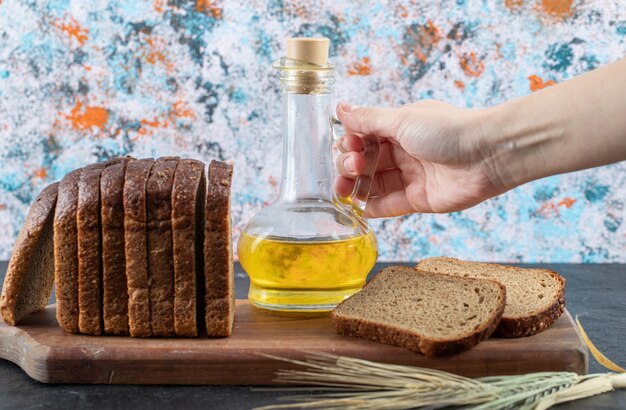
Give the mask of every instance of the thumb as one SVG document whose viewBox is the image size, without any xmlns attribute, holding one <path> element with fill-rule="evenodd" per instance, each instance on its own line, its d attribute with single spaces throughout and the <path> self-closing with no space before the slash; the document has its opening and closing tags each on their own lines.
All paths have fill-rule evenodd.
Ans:
<svg viewBox="0 0 626 410">
<path fill-rule="evenodd" d="M 397 139 L 397 130 L 402 118 L 402 114 L 399 109 L 395 108 L 369 107 L 363 107 L 353 106 L 346 102 L 342 102 L 337 105 L 337 115 L 342 124 L 345 129 L 347 134 L 353 134 L 359 136 L 375 135 L 380 138 L 384 138 Z"/>
</svg>

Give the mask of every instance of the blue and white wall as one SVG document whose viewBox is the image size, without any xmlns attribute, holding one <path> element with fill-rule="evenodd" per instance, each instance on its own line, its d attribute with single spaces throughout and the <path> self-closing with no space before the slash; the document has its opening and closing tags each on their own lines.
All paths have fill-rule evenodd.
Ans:
<svg viewBox="0 0 626 410">
<path fill-rule="evenodd" d="M 326 1 L 92 0 L 0 0 L 0 259 L 7 259 L 30 202 L 45 185 L 60 178 L 73 168 L 112 156 L 130 154 L 139 157 L 177 154 L 203 159 L 218 158 L 236 163 L 234 218 L 236 236 L 250 217 L 277 194 L 281 160 L 281 114 L 279 90 L 270 62 L 283 55 L 283 37 L 298 35 L 326 35 L 332 40 L 332 58 L 337 66 L 337 98 L 361 105 L 397 105 L 423 98 L 433 98 L 468 107 L 485 107 L 558 83 L 626 55 L 626 9 L 623 0 L 508 0 Z M 626 163 L 536 181 L 467 211 L 446 215 L 417 215 L 373 222 L 377 230 L 382 260 L 414 260 L 431 255 L 449 255 L 467 259 L 505 261 L 626 262 Z"/>
</svg>

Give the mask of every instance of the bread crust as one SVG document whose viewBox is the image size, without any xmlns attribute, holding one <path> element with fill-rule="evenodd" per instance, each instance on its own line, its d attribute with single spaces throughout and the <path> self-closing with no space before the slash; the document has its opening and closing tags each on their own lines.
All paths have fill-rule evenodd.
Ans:
<svg viewBox="0 0 626 410">
<path fill-rule="evenodd" d="M 27 301 L 23 300 L 28 296 L 23 293 L 24 280 L 28 276 L 29 270 L 34 269 L 32 259 L 38 247 L 47 247 L 51 258 L 53 258 L 53 243 L 51 233 L 59 183 L 55 182 L 47 186 L 37 197 L 32 204 L 15 244 L 9 263 L 5 278 L 0 301 L 0 313 L 5 323 L 14 326 L 29 314 L 41 310 L 46 306 L 50 296 L 54 282 L 54 263 L 50 262 L 45 266 L 49 269 L 42 269 L 33 273 L 37 283 L 30 284 L 37 291 L 34 299 Z M 27 309 L 18 311 L 18 305 L 22 305 L 28 301 Z"/>
<path fill-rule="evenodd" d="M 102 172 L 100 182 L 101 210 L 102 240 L 102 263 L 103 303 L 102 312 L 104 329 L 105 333 L 117 335 L 129 335 L 128 318 L 128 291 L 126 274 L 124 228 L 123 190 L 126 166 L 130 158 L 126 158 L 123 162 L 107 167 Z"/>
<path fill-rule="evenodd" d="M 206 220 L 204 247 L 205 263 L 205 321 L 208 337 L 226 337 L 231 335 L 235 313 L 234 277 L 232 257 L 232 247 L 230 205 L 230 192 L 233 170 L 231 165 L 214 160 L 210 162 L 205 212 Z"/>
<path fill-rule="evenodd" d="M 466 350 L 486 339 L 493 333 L 501 318 L 504 310 L 506 298 L 506 291 L 504 286 L 498 282 L 487 279 L 477 279 L 475 280 L 492 282 L 498 286 L 502 300 L 492 318 L 468 336 L 455 340 L 441 340 L 431 339 L 410 331 L 391 325 L 387 325 L 367 320 L 349 317 L 338 312 L 345 301 L 340 304 L 332 311 L 331 316 L 334 327 L 339 334 L 366 339 L 377 342 L 398 346 L 431 357 L 449 356 Z M 377 281 L 378 275 L 369 282 L 364 287 L 372 286 Z M 431 276 L 437 276 L 441 274 L 422 271 L 417 272 Z M 464 277 L 459 280 L 469 280 Z"/>
<path fill-rule="evenodd" d="M 56 315 L 57 321 L 62 329 L 71 333 L 78 333 L 78 260 L 77 227 L 76 215 L 78 202 L 78 185 L 82 169 L 77 169 L 65 175 L 59 184 L 57 202 L 54 215 L 53 232 L 56 297 L 57 304 Z"/>
<path fill-rule="evenodd" d="M 172 188 L 175 172 L 179 161 L 179 157 L 163 157 L 156 160 L 150 172 L 146 187 L 147 205 L 147 233 L 148 255 L 148 275 L 152 336 L 159 336 L 166 337 L 175 335 L 174 318 L 174 278 L 172 228 Z"/>
<path fill-rule="evenodd" d="M 556 281 L 560 283 L 560 288 L 555 299 L 551 304 L 541 311 L 532 316 L 519 318 L 515 318 L 503 316 L 499 325 L 494 332 L 493 336 L 505 338 L 514 338 L 531 336 L 540 332 L 546 329 L 558 319 L 565 310 L 565 292 L 566 280 L 556 272 L 548 269 L 540 269 L 551 275 Z M 481 262 L 480 265 L 489 266 L 494 268 L 518 271 L 525 269 L 512 266 Z M 448 257 L 434 258 L 437 259 L 443 259 L 461 263 L 470 266 L 475 263 Z M 416 265 L 416 269 L 423 269 L 424 260 Z M 442 272 L 436 272 L 439 274 L 447 274 Z"/>
<path fill-rule="evenodd" d="M 129 332 L 132 337 L 151 337 L 150 307 L 147 262 L 147 237 L 146 184 L 152 167 L 154 163 L 154 159 L 131 160 L 127 165 L 123 192 L 124 212 L 124 229 L 126 272 L 129 299 L 128 306 Z"/>
<path fill-rule="evenodd" d="M 198 314 L 204 304 L 200 302 L 200 297 L 204 297 L 203 287 L 205 281 L 200 279 L 204 276 L 203 248 L 204 230 L 204 206 L 206 186 L 205 171 L 205 166 L 203 162 L 191 159 L 181 159 L 175 172 L 172 193 L 172 229 L 174 273 L 174 323 L 176 335 L 190 337 L 198 335 Z"/>
</svg>

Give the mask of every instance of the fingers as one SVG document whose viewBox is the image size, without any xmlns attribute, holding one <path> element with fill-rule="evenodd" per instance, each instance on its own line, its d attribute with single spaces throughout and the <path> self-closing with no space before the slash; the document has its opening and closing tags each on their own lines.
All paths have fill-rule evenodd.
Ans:
<svg viewBox="0 0 626 410">
<path fill-rule="evenodd" d="M 342 176 L 338 176 L 335 180 L 335 192 L 341 197 L 347 197 L 353 192 L 355 184 L 355 180 L 347 178 Z"/>
<path fill-rule="evenodd" d="M 414 213 L 415 210 L 409 201 L 404 190 L 390 193 L 390 194 L 380 197 L 369 198 L 366 205 L 365 212 L 364 211 L 366 217 L 371 218 L 390 217 L 404 215 Z"/>
<path fill-rule="evenodd" d="M 357 176 L 362 174 L 366 166 L 366 162 L 365 158 L 361 153 L 357 152 L 349 152 L 342 154 L 337 158 L 336 165 L 340 175 L 347 177 L 355 178 Z"/>
<path fill-rule="evenodd" d="M 361 107 L 353 106 L 345 102 L 337 104 L 337 115 L 347 133 L 358 136 L 373 135 L 383 138 L 395 138 L 397 129 L 402 117 L 402 113 L 396 108 L 366 107 Z"/>
<path fill-rule="evenodd" d="M 397 191 L 401 191 L 405 189 L 405 185 L 401 175 L 401 171 L 397 169 L 393 169 L 375 173 L 369 195 L 370 198 L 388 195 Z M 338 176 L 335 181 L 335 190 L 339 196 L 346 197 L 353 193 L 356 180 L 342 176 Z"/>
<path fill-rule="evenodd" d="M 361 138 L 354 135 L 344 135 L 338 142 L 338 147 L 339 151 L 343 153 L 351 151 L 355 151 L 358 152 L 362 151 L 364 147 Z"/>
<path fill-rule="evenodd" d="M 395 148 L 390 142 L 384 142 L 380 144 L 379 157 L 376 169 L 378 171 L 390 169 L 397 168 L 397 164 L 393 152 Z"/>
<path fill-rule="evenodd" d="M 349 178 L 355 178 L 363 173 L 365 169 L 365 157 L 358 151 L 349 151 L 337 156 L 336 165 L 340 175 Z M 388 142 L 383 142 L 380 146 L 380 152 L 377 165 L 376 163 L 376 171 L 381 171 L 398 167 L 394 158 L 393 152 L 394 146 Z M 360 139 L 357 136 L 352 138 Z"/>
<path fill-rule="evenodd" d="M 376 197 L 388 195 L 394 192 L 404 190 L 405 186 L 400 169 L 392 169 L 390 170 L 380 171 L 375 174 L 370 191 L 369 197 Z"/>
</svg>

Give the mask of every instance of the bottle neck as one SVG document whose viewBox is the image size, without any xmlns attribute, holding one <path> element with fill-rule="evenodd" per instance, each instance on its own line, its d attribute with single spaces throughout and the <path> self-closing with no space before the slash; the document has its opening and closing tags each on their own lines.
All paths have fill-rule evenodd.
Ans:
<svg viewBox="0 0 626 410">
<path fill-rule="evenodd" d="M 281 185 L 279 200 L 290 202 L 310 200 L 333 201 L 333 179 L 331 151 L 332 128 L 331 121 L 331 93 L 313 94 L 302 94 L 283 91 L 283 161 Z"/>
</svg>

